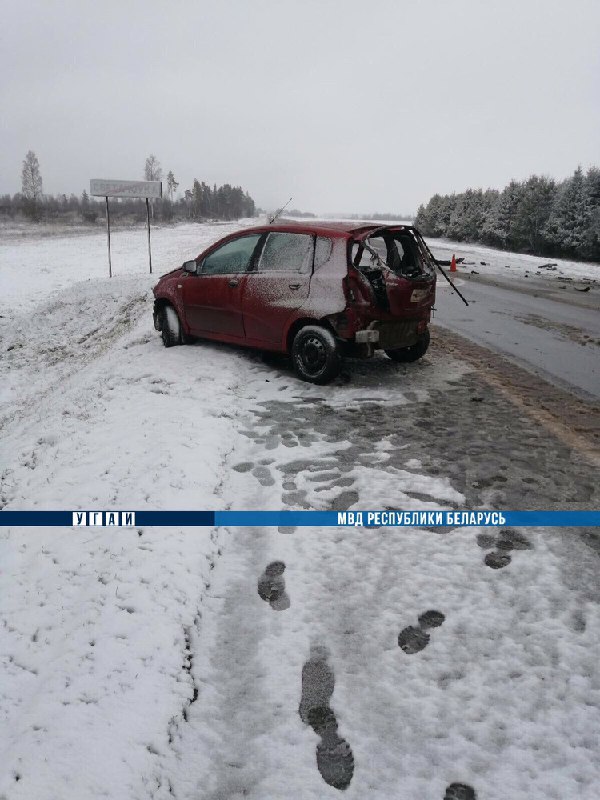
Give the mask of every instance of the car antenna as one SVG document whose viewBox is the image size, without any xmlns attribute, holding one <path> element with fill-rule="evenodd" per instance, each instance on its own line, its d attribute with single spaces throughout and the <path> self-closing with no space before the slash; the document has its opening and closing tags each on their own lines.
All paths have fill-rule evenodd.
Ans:
<svg viewBox="0 0 600 800">
<path fill-rule="evenodd" d="M 292 200 L 293 199 L 291 196 L 290 198 L 282 207 L 278 209 L 275 213 L 269 220 L 269 224 L 271 224 L 277 219 Z"/>
</svg>

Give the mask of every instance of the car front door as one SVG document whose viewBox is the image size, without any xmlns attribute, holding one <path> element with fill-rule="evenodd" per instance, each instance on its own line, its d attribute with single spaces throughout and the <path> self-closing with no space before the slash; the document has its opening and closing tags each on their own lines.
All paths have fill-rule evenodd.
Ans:
<svg viewBox="0 0 600 800">
<path fill-rule="evenodd" d="M 314 237 L 308 234 L 279 232 L 270 232 L 267 237 L 255 267 L 248 273 L 242 297 L 242 307 L 245 333 L 248 340 L 270 344 L 281 344 L 286 324 L 290 318 L 308 296 L 313 265 L 314 251 Z"/>
<path fill-rule="evenodd" d="M 246 275 L 246 271 L 252 260 L 254 253 L 261 238 L 260 233 L 238 237 L 225 243 L 205 256 L 200 263 L 196 274 L 189 274 L 182 283 L 182 296 L 185 314 L 192 334 L 200 336 L 204 334 L 221 335 L 228 337 L 244 338 L 241 302 Z"/>
</svg>

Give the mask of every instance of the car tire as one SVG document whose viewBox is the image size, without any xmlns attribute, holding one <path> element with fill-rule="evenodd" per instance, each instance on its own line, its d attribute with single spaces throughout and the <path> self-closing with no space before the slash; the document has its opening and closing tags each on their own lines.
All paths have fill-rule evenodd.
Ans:
<svg viewBox="0 0 600 800">
<path fill-rule="evenodd" d="M 165 347 L 172 347 L 183 343 L 183 335 L 181 326 L 176 310 L 170 305 L 166 305 L 161 311 L 161 337 Z"/>
<path fill-rule="evenodd" d="M 428 329 L 418 340 L 414 345 L 407 347 L 390 350 L 385 351 L 389 358 L 396 362 L 405 363 L 415 362 L 424 356 L 429 347 L 430 341 L 430 334 Z"/>
<path fill-rule="evenodd" d="M 292 361 L 298 377 L 305 381 L 320 385 L 328 384 L 340 373 L 343 361 L 339 345 L 333 333 L 326 328 L 316 325 L 307 325 L 299 330 L 294 337 L 291 350 Z"/>
</svg>

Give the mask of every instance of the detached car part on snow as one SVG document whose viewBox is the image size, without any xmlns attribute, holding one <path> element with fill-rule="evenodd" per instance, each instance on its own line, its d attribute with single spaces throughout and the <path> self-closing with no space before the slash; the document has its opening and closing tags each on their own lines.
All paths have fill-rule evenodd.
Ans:
<svg viewBox="0 0 600 800">
<path fill-rule="evenodd" d="M 192 260 L 162 277 L 154 288 L 154 324 L 166 347 L 185 343 L 196 337 L 290 354 L 299 378 L 318 384 L 328 383 L 341 371 L 343 356 L 370 357 L 376 349 L 383 349 L 392 360 L 406 363 L 423 357 L 429 345 L 429 322 L 436 289 L 436 262 L 416 228 L 404 225 L 386 226 L 327 223 L 308 224 L 287 222 L 242 230 L 219 241 Z"/>
</svg>

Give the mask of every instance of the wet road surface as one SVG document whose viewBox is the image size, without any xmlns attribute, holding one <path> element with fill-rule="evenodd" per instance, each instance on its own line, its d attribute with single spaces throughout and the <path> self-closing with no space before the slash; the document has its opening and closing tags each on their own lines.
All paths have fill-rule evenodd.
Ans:
<svg viewBox="0 0 600 800">
<path fill-rule="evenodd" d="M 583 396 L 600 398 L 600 314 L 597 308 L 587 308 L 553 300 L 529 291 L 523 292 L 517 282 L 515 290 L 506 283 L 495 285 L 461 278 L 459 273 L 457 285 L 470 303 L 468 307 L 440 280 L 434 323 L 448 328 L 478 343 L 509 356 L 536 373 L 560 385 L 571 388 Z"/>
</svg>

